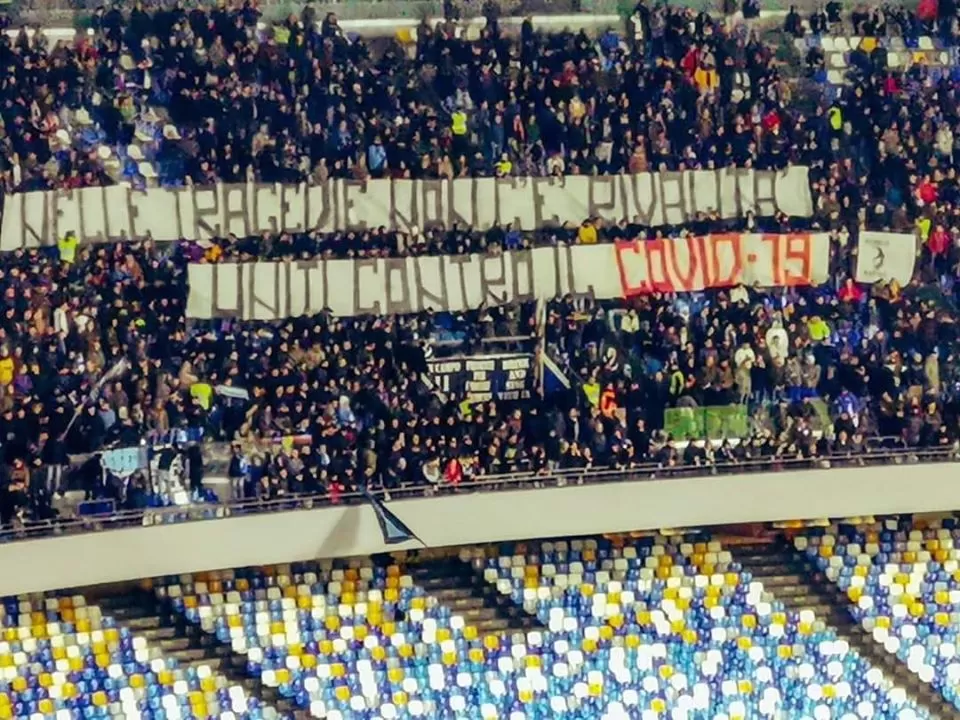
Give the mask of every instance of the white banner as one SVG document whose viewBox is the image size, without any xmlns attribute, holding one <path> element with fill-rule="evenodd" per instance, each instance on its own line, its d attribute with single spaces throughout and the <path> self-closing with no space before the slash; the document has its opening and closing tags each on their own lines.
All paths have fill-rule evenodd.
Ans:
<svg viewBox="0 0 960 720">
<path fill-rule="evenodd" d="M 238 317 L 255 320 L 272 320 L 316 314 L 328 308 L 337 316 L 414 313 L 429 309 L 457 312 L 475 309 L 485 302 L 496 305 L 542 297 L 551 298 L 568 294 L 592 294 L 600 298 L 622 297 L 621 284 L 616 268 L 615 246 L 605 245 L 546 248 L 489 255 L 457 255 L 393 259 L 323 260 L 188 265 L 188 318 Z"/>
<path fill-rule="evenodd" d="M 51 244 L 73 231 L 83 243 L 119 241 L 151 235 L 156 241 L 200 240 L 232 234 L 243 237 L 278 231 L 303 232 L 386 227 L 396 229 L 458 224 L 482 230 L 499 223 L 526 230 L 598 217 L 608 222 L 639 222 L 645 226 L 682 225 L 693 221 L 699 214 L 717 212 L 726 220 L 752 212 L 759 217 L 782 213 L 809 218 L 813 211 L 806 166 L 776 171 L 729 169 L 595 177 L 491 178 L 444 180 L 333 180 L 321 185 L 226 185 L 138 191 L 127 185 L 73 190 L 14 194 L 6 197 L 0 234 L 0 251 Z"/>
<path fill-rule="evenodd" d="M 426 310 L 459 312 L 477 308 L 484 302 L 492 305 L 559 297 L 566 294 L 589 295 L 599 299 L 619 298 L 650 292 L 681 292 L 739 285 L 761 286 L 821 284 L 828 278 L 829 238 L 826 234 L 758 235 L 732 234 L 649 242 L 542 248 L 491 255 L 458 255 L 393 259 L 324 260 L 189 265 L 187 317 L 201 319 L 228 317 L 256 320 L 272 320 L 316 314 L 328 308 L 337 316 L 406 314 Z"/>
<path fill-rule="evenodd" d="M 882 232 L 861 232 L 859 236 L 856 269 L 856 282 L 871 284 L 895 280 L 900 286 L 906 286 L 911 281 L 915 267 L 916 257 L 916 239 L 914 235 Z"/>
</svg>

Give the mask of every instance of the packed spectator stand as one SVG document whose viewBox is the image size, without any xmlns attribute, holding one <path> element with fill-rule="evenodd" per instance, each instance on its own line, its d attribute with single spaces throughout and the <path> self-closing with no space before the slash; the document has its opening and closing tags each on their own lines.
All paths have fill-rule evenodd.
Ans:
<svg viewBox="0 0 960 720">
<path fill-rule="evenodd" d="M 500 473 L 689 466 L 730 467 L 759 460 L 861 460 L 870 449 L 941 448 L 947 457 L 957 440 L 955 325 L 957 177 L 952 154 L 957 127 L 952 76 L 915 65 L 904 71 L 852 61 L 837 100 L 800 96 L 790 69 L 745 12 L 726 18 L 661 6 L 638 6 L 625 31 L 540 33 L 528 20 L 515 36 L 493 22 L 469 39 L 448 22 L 389 40 L 369 41 L 342 33 L 333 15 L 317 19 L 314 7 L 276 27 L 260 27 L 254 5 L 98 13 L 93 33 L 51 46 L 37 33 L 9 33 L 2 44 L 5 203 L 24 193 L 127 183 L 139 189 L 250 181 L 269 183 L 621 174 L 703 169 L 808 167 L 814 210 L 811 217 L 700 214 L 682 227 L 585 218 L 582 225 L 520 229 L 506 225 L 293 232 L 164 243 L 146 237 L 89 245 L 70 232 L 6 254 L 3 262 L 2 445 L 9 487 L 3 505 L 5 523 L 51 518 L 51 498 L 71 487 L 132 510 L 170 501 L 144 473 L 106 473 L 100 452 L 171 434 L 235 444 L 227 461 L 232 497 L 271 499 L 307 492 L 333 500 L 358 488 L 453 487 Z M 783 233 L 799 230 L 830 234 L 830 281 L 813 287 L 711 289 L 689 294 L 654 293 L 620 301 L 565 296 L 545 302 L 389 317 L 299 317 L 280 322 L 189 319 L 188 264 L 320 258 L 368 258 L 481 253 L 728 232 Z M 565 381 L 555 393 L 542 371 L 528 398 L 474 403 L 436 391 L 428 361 L 504 349 L 550 358 Z M 865 229 L 917 234 L 919 251 L 912 283 L 855 283 L 858 239 Z M 894 33 L 952 39 L 951 18 L 912 18 Z M 704 423 L 678 424 L 670 419 L 733 406 L 720 437 L 705 437 Z M 198 500 L 208 499 L 197 457 L 183 486 Z"/>
</svg>

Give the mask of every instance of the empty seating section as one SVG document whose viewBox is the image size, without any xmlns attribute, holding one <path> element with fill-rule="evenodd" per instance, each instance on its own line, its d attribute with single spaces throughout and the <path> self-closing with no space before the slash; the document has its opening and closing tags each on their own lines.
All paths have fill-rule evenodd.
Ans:
<svg viewBox="0 0 960 720">
<path fill-rule="evenodd" d="M 572 720 L 682 718 L 717 720 L 725 718 L 925 718 L 906 697 L 812 615 L 787 613 L 714 541 L 700 537 L 639 539 L 625 546 L 595 540 L 519 545 L 504 551 L 466 550 L 462 556 L 489 582 L 539 618 L 545 629 L 524 633 L 484 635 L 429 597 L 402 565 L 379 566 L 369 561 L 298 565 L 170 578 L 158 584 L 158 592 L 189 620 L 247 657 L 248 670 L 314 716 L 342 720 L 434 717 L 527 720 L 568 717 Z"/>
<path fill-rule="evenodd" d="M 850 612 L 885 650 L 906 664 L 909 669 L 938 690 L 948 702 L 960 709 L 960 658 L 958 654 L 958 628 L 960 624 L 960 525 L 956 519 L 931 520 L 915 525 L 911 520 L 901 519 L 859 525 L 835 524 L 796 538 L 794 543 L 820 571 L 848 597 Z"/>
<path fill-rule="evenodd" d="M 786 613 L 748 573 L 744 573 L 719 543 L 702 536 L 639 539 L 622 548 L 605 541 L 550 542 L 484 561 L 484 577 L 547 624 L 550 636 L 581 645 L 606 698 L 635 696 L 655 710 L 676 709 L 679 717 L 862 717 L 921 717 L 921 713 L 907 700 L 904 690 L 892 686 L 809 612 Z M 550 658 L 554 672 L 565 663 L 561 656 Z"/>
<path fill-rule="evenodd" d="M 148 718 L 152 720 L 174 720 L 190 718 L 260 718 L 259 702 L 246 697 L 242 688 L 229 686 L 224 678 L 216 676 L 205 666 L 182 669 L 125 627 L 118 627 L 111 617 L 102 615 L 97 605 L 87 605 L 83 596 L 8 598 L 0 606 L 0 719 L 19 718 L 69 720 L 75 718 Z"/>
<path fill-rule="evenodd" d="M 329 564 L 286 566 L 267 571 L 235 571 L 207 574 L 203 580 L 184 577 L 159 589 L 185 617 L 247 657 L 249 671 L 317 717 L 364 717 L 367 709 L 377 709 L 382 717 L 434 717 L 438 707 L 461 713 L 470 703 L 467 692 L 455 692 L 472 675 L 457 670 L 462 659 L 483 663 L 485 653 L 476 630 L 430 599 L 398 565 L 380 567 L 366 561 L 335 567 Z"/>
</svg>

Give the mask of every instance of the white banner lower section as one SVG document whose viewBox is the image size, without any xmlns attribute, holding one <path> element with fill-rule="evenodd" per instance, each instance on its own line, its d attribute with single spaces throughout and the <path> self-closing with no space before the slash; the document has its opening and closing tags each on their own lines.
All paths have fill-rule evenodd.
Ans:
<svg viewBox="0 0 960 720">
<path fill-rule="evenodd" d="M 201 319 L 228 317 L 256 320 L 272 320 L 316 314 L 327 308 L 340 317 L 370 314 L 405 314 L 427 310 L 459 312 L 477 308 L 484 302 L 491 305 L 554 298 L 569 294 L 608 299 L 653 292 L 683 292 L 740 285 L 769 287 L 819 284 L 827 280 L 829 265 L 829 237 L 824 234 L 757 235 L 726 234 L 663 241 L 543 248 L 490 255 L 459 255 L 394 259 L 323 260 L 189 265 L 187 317 Z"/>
</svg>

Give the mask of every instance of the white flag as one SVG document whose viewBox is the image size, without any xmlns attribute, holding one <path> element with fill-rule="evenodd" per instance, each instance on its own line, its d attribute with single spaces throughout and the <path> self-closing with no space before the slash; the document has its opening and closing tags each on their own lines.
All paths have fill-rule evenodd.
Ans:
<svg viewBox="0 0 960 720">
<path fill-rule="evenodd" d="M 872 284 L 894 280 L 902 286 L 906 286 L 912 278 L 916 257 L 916 242 L 913 234 L 904 234 L 880 232 L 862 232 L 859 237 L 856 274 L 856 281 L 860 283 Z"/>
</svg>

